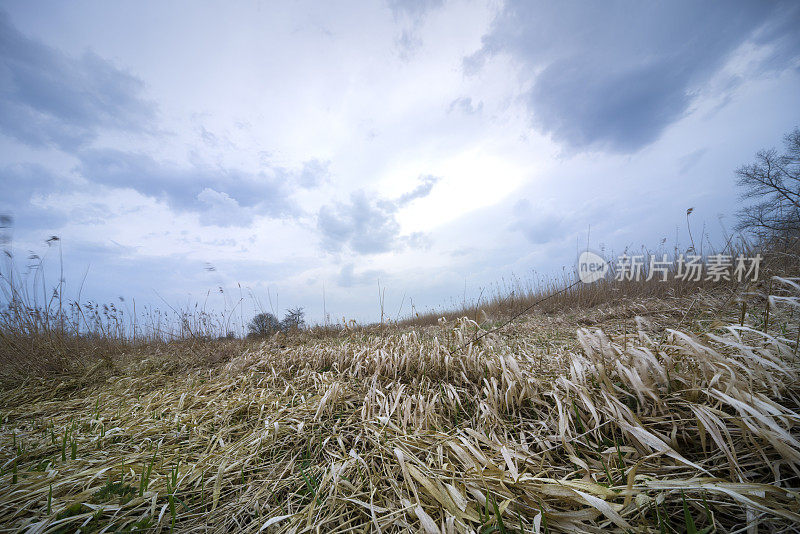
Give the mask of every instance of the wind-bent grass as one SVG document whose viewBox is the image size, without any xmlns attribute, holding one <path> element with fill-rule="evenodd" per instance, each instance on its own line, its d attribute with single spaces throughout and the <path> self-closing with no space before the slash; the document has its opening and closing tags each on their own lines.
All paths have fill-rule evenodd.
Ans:
<svg viewBox="0 0 800 534">
<path fill-rule="evenodd" d="M 464 318 L 428 327 L 394 328 L 250 343 L 209 343 L 226 353 L 189 365 L 197 345 L 171 345 L 159 353 L 115 356 L 108 374 L 95 381 L 65 377 L 58 383 L 35 378 L 0 392 L 0 531 L 51 532 L 73 530 L 259 532 L 560 532 L 564 531 L 733 532 L 758 524 L 769 530 L 788 530 L 800 522 L 800 359 L 797 355 L 797 279 L 774 279 L 769 315 L 751 299 L 740 325 L 741 310 L 728 293 L 712 292 L 681 299 L 642 299 L 549 316 L 534 315 L 461 351 L 452 350 L 482 331 L 477 322 Z"/>
</svg>

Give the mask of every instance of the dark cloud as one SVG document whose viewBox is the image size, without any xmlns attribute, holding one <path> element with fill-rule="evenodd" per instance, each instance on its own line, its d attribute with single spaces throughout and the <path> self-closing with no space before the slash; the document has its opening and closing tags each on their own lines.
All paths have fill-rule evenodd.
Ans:
<svg viewBox="0 0 800 534">
<path fill-rule="evenodd" d="M 144 87 L 140 80 L 89 51 L 79 58 L 69 57 L 55 49 L 23 35 L 13 26 L 7 14 L 0 10 L 0 131 L 21 142 L 33 146 L 55 146 L 64 150 L 73 150 L 92 141 L 102 129 L 126 131 L 144 131 L 155 115 L 155 106 L 141 97 Z"/>
<path fill-rule="evenodd" d="M 654 141 L 666 127 L 684 114 L 693 95 L 723 63 L 732 51 L 750 37 L 780 44 L 770 61 L 784 69 L 800 50 L 800 41 L 796 31 L 800 18 L 798 4 L 775 2 L 698 3 L 683 1 L 644 4 L 560 3 L 509 1 L 496 19 L 480 50 L 463 61 L 466 73 L 478 71 L 489 56 L 502 53 L 510 54 L 526 69 L 536 73 L 527 100 L 534 125 L 571 148 L 599 147 L 624 152 L 632 152 Z"/>
<path fill-rule="evenodd" d="M 329 252 L 338 252 L 346 245 L 355 253 L 364 254 L 386 252 L 399 245 L 415 248 L 427 248 L 430 242 L 424 233 L 416 233 L 406 236 L 400 236 L 400 228 L 395 216 L 398 209 L 417 199 L 427 196 L 440 178 L 428 175 L 419 177 L 422 183 L 412 190 L 393 200 L 370 198 L 363 190 L 352 193 L 348 202 L 324 206 L 318 211 L 317 225 L 322 235 L 322 247 Z"/>
<path fill-rule="evenodd" d="M 298 213 L 298 209 L 290 197 L 295 189 L 291 175 L 283 169 L 269 169 L 270 172 L 249 173 L 233 169 L 196 165 L 186 167 L 157 161 L 145 154 L 109 149 L 90 149 L 80 153 L 81 162 L 77 169 L 83 176 L 92 182 L 108 186 L 133 189 L 145 195 L 165 200 L 174 208 L 200 212 L 202 223 L 224 225 L 241 225 L 249 223 L 254 215 L 259 214 L 275 217 L 288 217 Z"/>
<path fill-rule="evenodd" d="M 391 249 L 399 233 L 399 225 L 395 218 L 396 206 L 390 201 L 369 199 L 365 192 L 359 191 L 352 194 L 348 203 L 337 203 L 332 206 L 323 206 L 318 212 L 318 226 L 323 238 L 323 248 L 332 252 L 337 252 L 346 244 L 355 252 L 362 254 L 385 252 Z"/>
<path fill-rule="evenodd" d="M 237 170 L 195 164 L 183 166 L 171 163 L 157 161 L 146 154 L 109 149 L 86 149 L 78 152 L 80 162 L 74 170 L 91 184 L 117 188 L 131 188 L 142 194 L 166 201 L 172 208 L 199 213 L 201 224 L 225 226 L 246 226 L 258 215 L 280 218 L 295 216 L 301 213 L 291 196 L 300 187 L 314 187 L 327 177 L 327 164 L 314 160 L 305 163 L 300 170 L 292 171 L 279 167 L 268 168 L 259 173 L 250 173 Z M 67 176 L 57 176 L 43 166 L 35 164 L 13 164 L 0 169 L 0 210 L 34 214 L 40 212 L 29 205 L 34 195 L 56 194 L 74 191 L 78 184 Z M 92 211 L 70 214 L 78 220 L 88 220 Z M 96 216 L 102 220 L 102 212 Z"/>
<path fill-rule="evenodd" d="M 629 152 L 654 141 L 665 127 L 683 114 L 690 100 L 686 90 L 689 74 L 679 62 L 651 63 L 612 73 L 588 59 L 581 58 L 557 62 L 547 67 L 539 76 L 529 97 L 536 124 L 556 138 L 576 147 L 604 144 L 615 150 Z"/>
<path fill-rule="evenodd" d="M 770 50 L 768 54 L 762 61 L 762 70 L 782 71 L 792 61 L 797 59 L 800 48 L 800 32 L 798 28 L 800 24 L 800 4 L 796 3 L 786 2 L 776 9 L 777 15 L 773 17 L 756 32 L 753 40 L 758 44 L 770 44 Z"/>
</svg>

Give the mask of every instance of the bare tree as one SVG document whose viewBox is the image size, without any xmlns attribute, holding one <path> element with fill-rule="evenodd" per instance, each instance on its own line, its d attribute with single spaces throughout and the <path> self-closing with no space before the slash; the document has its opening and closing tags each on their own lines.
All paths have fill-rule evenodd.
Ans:
<svg viewBox="0 0 800 534">
<path fill-rule="evenodd" d="M 739 210 L 737 229 L 751 232 L 760 240 L 785 239 L 800 235 L 800 129 L 796 128 L 784 137 L 784 153 L 780 154 L 774 149 L 758 151 L 755 162 L 741 167 L 736 172 L 739 186 L 743 188 L 742 199 L 753 202 Z"/>
<path fill-rule="evenodd" d="M 305 313 L 303 307 L 299 307 L 287 310 L 286 314 L 281 322 L 281 330 L 286 332 L 289 331 L 294 331 L 302 329 L 305 325 Z"/>
<path fill-rule="evenodd" d="M 251 320 L 248 326 L 249 336 L 254 337 L 266 337 L 278 331 L 281 327 L 281 325 L 277 318 L 272 313 L 260 313 Z"/>
</svg>

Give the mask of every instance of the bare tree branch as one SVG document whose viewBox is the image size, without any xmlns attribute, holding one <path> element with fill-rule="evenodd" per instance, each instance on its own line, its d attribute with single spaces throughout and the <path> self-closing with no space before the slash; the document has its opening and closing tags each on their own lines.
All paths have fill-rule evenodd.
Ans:
<svg viewBox="0 0 800 534">
<path fill-rule="evenodd" d="M 800 129 L 796 128 L 784 137 L 784 153 L 780 155 L 773 149 L 759 151 L 756 155 L 756 162 L 741 166 L 736 172 L 738 185 L 744 189 L 741 194 L 742 200 L 756 200 L 755 203 L 747 205 L 738 211 L 739 222 L 736 229 L 748 231 L 763 239 L 771 239 L 778 235 L 786 236 L 800 232 Z"/>
</svg>

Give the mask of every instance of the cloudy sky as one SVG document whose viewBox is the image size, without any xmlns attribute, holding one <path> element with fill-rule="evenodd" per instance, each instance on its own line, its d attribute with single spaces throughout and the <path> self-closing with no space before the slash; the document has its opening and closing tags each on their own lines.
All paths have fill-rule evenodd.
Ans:
<svg viewBox="0 0 800 534">
<path fill-rule="evenodd" d="M 382 2 L 0 2 L 0 213 L 14 215 L 13 250 L 22 272 L 31 253 L 45 255 L 50 274 L 58 264 L 56 247 L 44 244 L 51 235 L 61 236 L 68 298 L 74 298 L 88 269 L 81 296 L 107 302 L 123 297 L 158 304 L 162 298 L 177 307 L 205 301 L 220 308 L 245 296 L 244 315 L 253 314 L 255 295 L 263 307 L 305 306 L 311 322 L 323 322 L 323 294 L 332 319 L 378 320 L 378 282 L 385 291 L 385 311 L 390 316 L 460 303 L 517 277 L 555 276 L 573 268 L 579 246 L 608 251 L 688 245 L 685 210 L 693 206 L 693 232 L 716 244 L 733 224 L 738 198 L 733 171 L 761 148 L 779 146 L 783 135 L 800 123 L 800 6 L 795 2 L 574 2 L 389 0 Z"/>
</svg>

